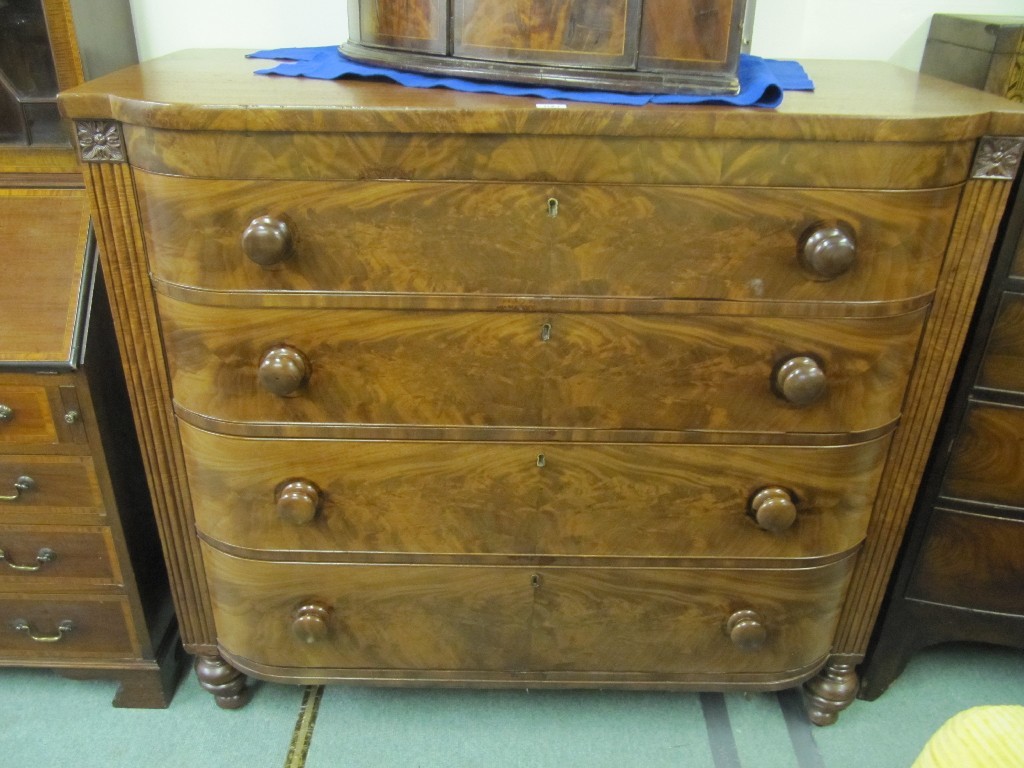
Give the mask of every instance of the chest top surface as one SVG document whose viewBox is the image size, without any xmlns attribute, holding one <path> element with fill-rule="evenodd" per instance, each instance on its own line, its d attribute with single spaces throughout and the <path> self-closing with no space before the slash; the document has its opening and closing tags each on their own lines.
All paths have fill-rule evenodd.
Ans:
<svg viewBox="0 0 1024 768">
<path fill-rule="evenodd" d="M 790 92 L 778 110 L 709 106 L 665 106 L 628 107 L 568 102 L 563 110 L 539 108 L 540 99 L 401 87 L 385 83 L 301 79 L 253 74 L 265 63 L 245 58 L 245 50 L 189 50 L 146 62 L 63 92 L 60 103 L 66 116 L 77 119 L 111 119 L 134 125 L 188 131 L 445 133 L 769 139 L 808 141 L 957 141 L 984 135 L 1018 135 L 1024 131 L 1024 107 L 1000 98 L 883 63 L 842 61 L 803 61 L 816 87 L 814 93 Z"/>
</svg>

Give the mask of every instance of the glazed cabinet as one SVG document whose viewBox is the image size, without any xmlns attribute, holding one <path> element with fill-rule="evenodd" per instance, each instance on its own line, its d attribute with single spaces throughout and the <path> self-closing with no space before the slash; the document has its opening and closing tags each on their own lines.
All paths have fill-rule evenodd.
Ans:
<svg viewBox="0 0 1024 768">
<path fill-rule="evenodd" d="M 73 125 L 57 112 L 57 91 L 135 59 L 128 3 L 112 0 L 82 5 L 54 0 L 9 0 L 0 5 L 0 264 L 4 278 L 0 283 L 0 666 L 51 668 L 71 677 L 110 677 L 120 682 L 113 704 L 128 707 L 167 707 L 180 666 L 180 647 L 160 544 L 121 366 L 112 318 L 99 272 L 87 197 L 72 140 Z"/>
<path fill-rule="evenodd" d="M 938 420 L 933 404 L 947 389 L 1019 158 L 1024 111 L 1000 99 L 881 65 L 817 62 L 808 67 L 818 92 L 792 95 L 779 111 L 571 105 L 541 110 L 534 100 L 415 90 L 369 82 L 314 82 L 254 77 L 241 52 L 206 50 L 147 62 L 62 95 L 62 110 L 76 121 L 129 380 L 185 636 L 201 683 L 227 708 L 245 704 L 245 675 L 283 682 L 771 690 L 804 684 L 811 719 L 828 724 L 855 697 L 856 675 Z"/>
</svg>

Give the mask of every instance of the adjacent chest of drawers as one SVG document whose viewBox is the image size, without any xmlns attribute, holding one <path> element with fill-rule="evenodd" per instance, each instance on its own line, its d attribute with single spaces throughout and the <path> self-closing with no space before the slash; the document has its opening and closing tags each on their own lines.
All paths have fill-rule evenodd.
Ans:
<svg viewBox="0 0 1024 768">
<path fill-rule="evenodd" d="M 885 691 L 917 650 L 932 644 L 955 641 L 973 641 L 1024 648 L 1024 233 L 1024 197 L 1018 191 L 964 355 L 962 378 L 950 398 L 926 479 L 915 512 L 888 603 L 867 663 L 863 697 L 873 699 Z"/>
<path fill-rule="evenodd" d="M 775 689 L 805 683 L 812 720 L 831 723 L 856 691 L 856 673 L 905 520 L 907 504 L 936 424 L 928 402 L 946 390 L 1015 166 L 988 134 L 1024 135 L 1024 113 L 997 99 L 882 67 L 820 64 L 811 72 L 820 90 L 775 113 L 716 109 L 540 108 L 530 100 L 414 91 L 373 83 L 317 83 L 255 78 L 237 52 L 193 52 L 146 64 L 63 95 L 63 108 L 78 124 L 122 335 L 137 392 L 136 418 L 155 459 L 151 486 L 164 520 L 179 606 L 201 683 L 229 708 L 245 702 L 244 673 L 272 680 L 406 684 Z M 857 87 L 883 78 L 883 104 L 856 104 Z"/>
<path fill-rule="evenodd" d="M 85 191 L 80 188 L 11 188 L 0 188 L 0 232 L 4 280 L 0 286 L 0 588 L 0 666 L 50 667 L 68 676 L 114 678 L 120 682 L 113 704 L 128 707 L 162 707 L 168 704 L 176 680 L 178 637 L 156 530 L 120 366 L 111 318 L 97 273 Z"/>
</svg>

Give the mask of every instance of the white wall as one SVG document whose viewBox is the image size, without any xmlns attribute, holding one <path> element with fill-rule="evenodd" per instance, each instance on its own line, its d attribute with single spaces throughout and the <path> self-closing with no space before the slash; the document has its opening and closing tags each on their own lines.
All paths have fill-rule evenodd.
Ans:
<svg viewBox="0 0 1024 768">
<path fill-rule="evenodd" d="M 931 16 L 935 12 L 1024 16 L 1024 0 L 756 0 L 752 53 L 768 57 L 803 59 L 817 58 L 880 59 L 916 70 L 920 62 Z M 347 0 L 136 0 L 131 0 L 140 58 L 151 58 L 184 48 L 200 47 L 265 48 L 338 44 L 347 38 Z"/>
</svg>

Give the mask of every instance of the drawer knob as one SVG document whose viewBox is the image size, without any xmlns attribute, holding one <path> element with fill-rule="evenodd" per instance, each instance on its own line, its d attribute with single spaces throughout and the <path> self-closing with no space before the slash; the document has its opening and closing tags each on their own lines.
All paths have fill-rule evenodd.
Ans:
<svg viewBox="0 0 1024 768">
<path fill-rule="evenodd" d="M 35 487 L 35 481 L 30 476 L 24 475 L 17 478 L 13 485 L 15 493 L 0 496 L 0 501 L 15 501 L 19 499 L 22 492 L 30 490 Z"/>
<path fill-rule="evenodd" d="M 749 513 L 761 528 L 774 533 L 778 533 L 790 529 L 797 517 L 797 508 L 789 492 L 780 487 L 767 487 L 756 493 L 751 501 Z"/>
<path fill-rule="evenodd" d="M 328 608 L 318 603 L 308 603 L 300 606 L 294 611 L 292 621 L 292 632 L 296 639 L 305 644 L 311 644 L 324 641 L 329 635 L 328 619 L 330 612 Z"/>
<path fill-rule="evenodd" d="M 320 501 L 320 492 L 316 485 L 304 480 L 295 480 L 286 483 L 278 489 L 276 500 L 276 506 L 279 517 L 284 521 L 298 525 L 309 524 L 316 516 Z"/>
<path fill-rule="evenodd" d="M 26 572 L 35 572 L 41 570 L 45 565 L 54 561 L 57 556 L 55 551 L 46 546 L 38 551 L 34 565 L 21 565 L 13 563 L 8 559 L 5 551 L 0 548 L 0 562 L 2 562 L 15 571 Z"/>
<path fill-rule="evenodd" d="M 309 360 L 301 351 L 288 345 L 281 345 L 268 350 L 261 359 L 258 372 L 259 381 L 262 387 L 273 394 L 284 397 L 295 395 L 308 379 L 311 371 Z"/>
<path fill-rule="evenodd" d="M 760 616 L 753 610 L 740 610 L 732 614 L 727 621 L 726 630 L 731 640 L 736 647 L 744 651 L 757 651 L 764 647 L 767 637 L 767 631 Z"/>
<path fill-rule="evenodd" d="M 243 232 L 241 239 L 242 250 L 251 261 L 261 266 L 272 266 L 288 259 L 292 251 L 293 238 L 291 228 L 285 220 L 270 216 L 260 216 L 252 220 Z"/>
<path fill-rule="evenodd" d="M 772 380 L 776 391 L 785 401 L 798 406 L 807 406 L 821 398 L 825 391 L 827 385 L 825 374 L 818 362 L 812 357 L 801 355 L 784 360 L 776 369 Z"/>
<path fill-rule="evenodd" d="M 57 630 L 56 634 L 48 635 L 41 635 L 36 633 L 25 619 L 17 619 L 12 622 L 11 626 L 15 631 L 26 633 L 33 642 L 42 643 L 55 643 L 61 641 L 67 633 L 71 632 L 74 628 L 74 623 L 70 620 L 63 620 L 57 626 Z"/>
<path fill-rule="evenodd" d="M 3 423 L 12 421 L 14 417 L 14 409 L 5 404 L 0 404 L 0 423 Z"/>
<path fill-rule="evenodd" d="M 831 280 L 849 271 L 856 261 L 856 245 L 854 233 L 843 225 L 818 225 L 807 231 L 800 240 L 799 255 L 801 264 L 815 279 L 824 281 Z"/>
</svg>

